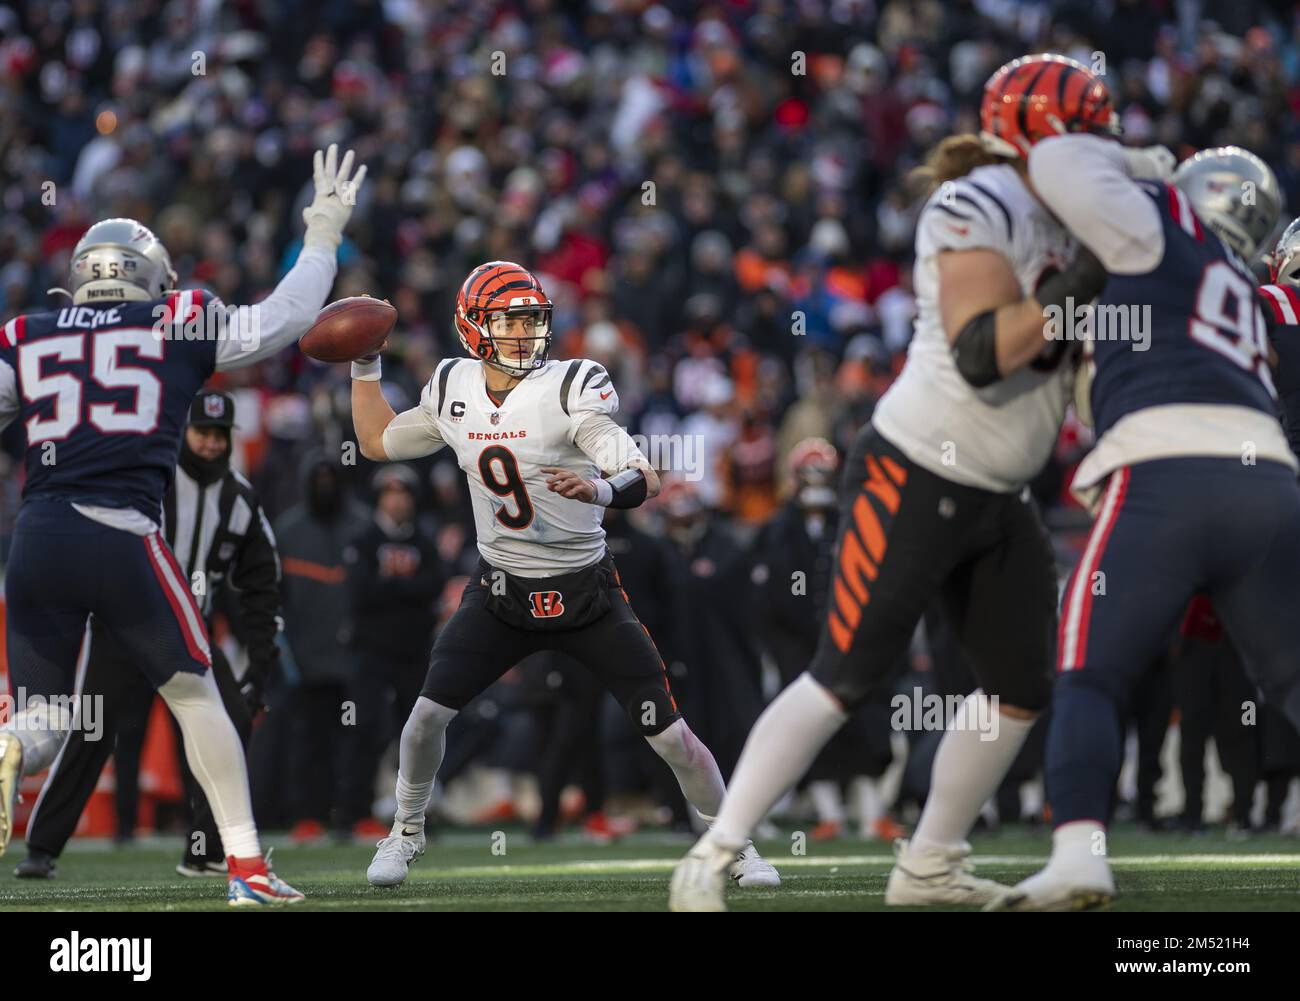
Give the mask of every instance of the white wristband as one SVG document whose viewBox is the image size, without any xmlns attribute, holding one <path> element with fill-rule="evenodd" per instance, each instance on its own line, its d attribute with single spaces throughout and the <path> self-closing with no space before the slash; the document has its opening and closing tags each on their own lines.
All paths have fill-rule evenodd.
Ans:
<svg viewBox="0 0 1300 1001">
<path fill-rule="evenodd" d="M 590 481 L 595 489 L 595 497 L 591 503 L 601 506 L 609 506 L 612 502 L 614 494 L 613 487 L 607 480 L 600 478 L 593 478 Z"/>
<path fill-rule="evenodd" d="M 381 362 L 380 357 L 376 356 L 370 361 L 358 360 L 351 362 L 351 378 L 356 381 L 379 381 L 381 377 Z"/>
</svg>

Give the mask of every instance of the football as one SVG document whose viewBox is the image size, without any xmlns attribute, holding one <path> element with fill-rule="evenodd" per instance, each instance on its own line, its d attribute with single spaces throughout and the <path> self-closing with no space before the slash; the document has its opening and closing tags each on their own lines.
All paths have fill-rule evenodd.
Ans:
<svg viewBox="0 0 1300 1001">
<path fill-rule="evenodd" d="M 314 323 L 299 340 L 300 349 L 309 356 L 323 362 L 348 362 L 373 352 L 382 345 L 395 324 L 398 312 L 390 303 L 367 296 L 357 296 L 339 300 L 328 305 L 319 313 Z"/>
</svg>

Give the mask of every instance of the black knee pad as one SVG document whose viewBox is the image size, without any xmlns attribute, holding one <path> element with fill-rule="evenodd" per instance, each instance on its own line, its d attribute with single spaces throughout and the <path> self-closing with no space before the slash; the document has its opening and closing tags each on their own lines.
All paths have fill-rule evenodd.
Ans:
<svg viewBox="0 0 1300 1001">
<path fill-rule="evenodd" d="M 623 700 L 622 704 L 633 725 L 642 736 L 647 737 L 657 736 L 682 716 L 668 690 L 662 684 L 656 685 L 648 684 L 639 688 Z"/>
</svg>

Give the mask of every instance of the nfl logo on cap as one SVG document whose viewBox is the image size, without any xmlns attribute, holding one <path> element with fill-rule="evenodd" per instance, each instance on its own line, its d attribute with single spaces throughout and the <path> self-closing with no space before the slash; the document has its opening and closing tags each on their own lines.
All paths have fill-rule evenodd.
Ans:
<svg viewBox="0 0 1300 1001">
<path fill-rule="evenodd" d="M 196 427 L 217 427 L 230 429 L 234 426 L 235 412 L 235 400 L 224 392 L 208 390 L 197 394 L 192 401 L 189 412 L 189 423 Z"/>
</svg>

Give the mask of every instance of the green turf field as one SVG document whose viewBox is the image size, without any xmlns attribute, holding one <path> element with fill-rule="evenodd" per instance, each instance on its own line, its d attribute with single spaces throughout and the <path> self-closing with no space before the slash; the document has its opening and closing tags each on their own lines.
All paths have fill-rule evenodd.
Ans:
<svg viewBox="0 0 1300 1001">
<path fill-rule="evenodd" d="M 275 848 L 274 869 L 309 897 L 293 910 L 437 910 L 620 911 L 665 909 L 667 879 L 673 863 L 689 847 L 689 839 L 640 833 L 610 846 L 570 838 L 535 846 L 523 830 L 505 830 L 504 854 L 493 854 L 493 831 L 451 831 L 432 844 L 404 887 L 386 891 L 369 888 L 363 875 L 374 848 L 367 844 Z M 1152 835 L 1122 828 L 1112 836 L 1110 849 L 1121 895 L 1113 910 L 1160 911 L 1227 910 L 1231 911 L 1300 910 L 1300 839 L 1272 834 L 1233 842 L 1221 836 Z M 0 910 L 199 910 L 225 907 L 223 880 L 187 880 L 172 873 L 181 841 L 158 839 L 142 846 L 120 849 L 93 843 L 75 843 L 60 861 L 57 880 L 23 881 L 11 877 L 12 866 L 23 857 L 24 846 L 17 840 L 0 864 Z M 792 856 L 789 841 L 765 841 L 759 846 L 782 872 L 783 885 L 774 891 L 729 890 L 728 903 L 734 910 L 881 910 L 891 850 L 880 842 L 842 841 L 808 844 L 806 855 Z M 1017 831 L 973 838 L 980 875 L 1010 882 L 1034 872 L 1047 855 L 1047 834 Z M 270 835 L 266 844 L 287 843 L 287 838 Z"/>
</svg>

